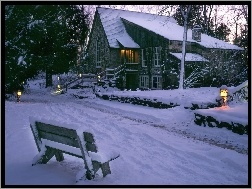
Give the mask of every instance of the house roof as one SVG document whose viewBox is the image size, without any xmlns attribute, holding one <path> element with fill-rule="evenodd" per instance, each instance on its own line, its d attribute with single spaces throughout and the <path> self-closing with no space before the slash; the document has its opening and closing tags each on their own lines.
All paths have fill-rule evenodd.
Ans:
<svg viewBox="0 0 252 189">
<path fill-rule="evenodd" d="M 104 28 L 110 47 L 119 48 L 118 40 L 125 47 L 138 48 L 139 45 L 135 42 L 132 39 L 126 31 L 125 27 L 122 21 L 124 19 L 130 22 L 162 36 L 170 40 L 182 41 L 183 37 L 184 27 L 178 25 L 176 21 L 173 17 L 161 16 L 153 14 L 137 12 L 116 9 L 104 8 L 99 7 L 97 9 L 101 19 L 102 24 Z M 244 49 L 237 46 L 212 37 L 205 34 L 201 34 L 201 42 L 198 42 L 192 39 L 192 30 L 188 28 L 187 37 L 187 41 L 192 42 L 198 43 L 198 44 L 207 48 L 233 49 L 236 50 L 242 50 Z"/>
<path fill-rule="evenodd" d="M 198 62 L 196 61 L 203 62 L 209 62 L 209 60 L 205 59 L 205 58 L 198 54 L 190 53 L 186 53 L 185 60 L 185 61 L 190 62 Z M 174 56 L 180 60 L 182 59 L 182 53 L 169 53 Z"/>
<path fill-rule="evenodd" d="M 134 18 L 141 17 L 145 19 L 154 20 L 156 19 L 157 15 L 152 14 L 129 11 L 116 9 L 104 8 L 99 7 L 97 9 L 100 16 L 101 21 L 107 37 L 110 47 L 117 48 L 119 48 L 119 45 L 118 40 L 124 47 L 135 48 L 139 48 L 139 46 L 129 35 L 126 31 L 125 27 L 122 21 L 121 17 L 127 18 L 131 17 Z M 171 23 L 172 22 L 176 23 L 175 19 L 171 17 L 163 16 L 157 16 L 163 21 L 167 21 L 168 19 Z"/>
</svg>

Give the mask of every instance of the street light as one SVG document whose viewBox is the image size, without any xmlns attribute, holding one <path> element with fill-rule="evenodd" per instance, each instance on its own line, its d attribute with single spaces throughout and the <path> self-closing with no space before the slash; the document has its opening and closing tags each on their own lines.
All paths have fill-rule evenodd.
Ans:
<svg viewBox="0 0 252 189">
<path fill-rule="evenodd" d="M 222 85 L 220 88 L 220 95 L 222 99 L 222 106 L 227 106 L 227 101 L 228 93 L 228 89 L 226 85 Z"/>
<path fill-rule="evenodd" d="M 20 102 L 20 98 L 22 93 L 21 90 L 18 90 L 17 93 L 17 102 Z"/>
</svg>

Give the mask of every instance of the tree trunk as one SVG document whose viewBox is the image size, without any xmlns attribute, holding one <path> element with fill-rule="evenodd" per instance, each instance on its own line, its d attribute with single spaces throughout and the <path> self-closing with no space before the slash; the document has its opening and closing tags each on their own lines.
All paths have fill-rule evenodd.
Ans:
<svg viewBox="0 0 252 189">
<path fill-rule="evenodd" d="M 52 69 L 50 65 L 47 65 L 46 68 L 46 88 L 49 87 L 53 86 L 52 85 Z"/>
<path fill-rule="evenodd" d="M 183 37 L 182 54 L 181 65 L 180 74 L 179 89 L 184 89 L 184 74 L 185 76 L 184 71 L 185 73 L 184 69 L 185 65 L 184 67 L 185 62 L 186 50 L 187 33 L 187 26 L 188 16 L 191 9 L 191 5 L 188 5 L 186 12 L 182 9 L 182 6 L 180 6 L 181 13 L 184 19 L 184 30 Z"/>
<path fill-rule="evenodd" d="M 180 74 L 179 89 L 184 89 L 184 81 L 185 73 L 184 75 L 185 69 L 184 70 L 185 66 L 185 62 L 186 50 L 187 32 L 187 22 L 185 19 L 184 24 L 184 28 L 183 39 L 182 50 L 182 54 L 181 65 Z"/>
</svg>

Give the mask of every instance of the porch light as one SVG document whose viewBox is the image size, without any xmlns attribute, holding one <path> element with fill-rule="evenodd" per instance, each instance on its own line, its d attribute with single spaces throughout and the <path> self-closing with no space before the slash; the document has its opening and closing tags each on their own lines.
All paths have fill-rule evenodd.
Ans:
<svg viewBox="0 0 252 189">
<path fill-rule="evenodd" d="M 18 90 L 17 93 L 17 102 L 20 102 L 20 98 L 22 93 L 21 90 Z"/>
<path fill-rule="evenodd" d="M 98 77 L 98 81 L 100 81 L 100 75 L 96 76 Z"/>
<path fill-rule="evenodd" d="M 58 78 L 57 76 L 58 80 L 60 80 L 59 75 Z"/>
<path fill-rule="evenodd" d="M 82 74 L 79 74 L 79 77 L 82 77 Z"/>
<path fill-rule="evenodd" d="M 60 89 L 60 85 L 58 85 L 57 88 Z"/>
<path fill-rule="evenodd" d="M 220 89 L 220 95 L 222 99 L 222 106 L 227 106 L 227 101 L 228 93 L 228 89 L 226 85 L 222 85 Z"/>
</svg>

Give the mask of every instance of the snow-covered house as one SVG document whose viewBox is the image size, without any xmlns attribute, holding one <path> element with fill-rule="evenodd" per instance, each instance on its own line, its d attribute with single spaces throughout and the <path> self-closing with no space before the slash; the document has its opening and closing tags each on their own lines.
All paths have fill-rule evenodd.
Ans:
<svg viewBox="0 0 252 189">
<path fill-rule="evenodd" d="M 88 55 L 87 60 L 89 71 L 96 74 L 102 79 L 113 79 L 117 78 L 118 86 L 124 88 L 130 89 L 143 88 L 157 89 L 174 88 L 178 86 L 178 79 L 179 64 L 181 61 L 182 53 L 183 27 L 179 26 L 173 17 L 162 16 L 151 14 L 122 10 L 98 7 L 95 14 L 91 32 L 87 49 Z M 187 36 L 186 52 L 187 52 L 185 59 L 186 63 L 185 67 L 190 64 L 199 65 L 202 67 L 206 64 L 211 62 L 213 54 L 220 56 L 224 54 L 226 58 L 235 51 L 240 51 L 244 49 L 201 33 L 197 27 L 193 29 L 188 29 Z M 188 76 L 187 69 L 185 77 Z"/>
</svg>

